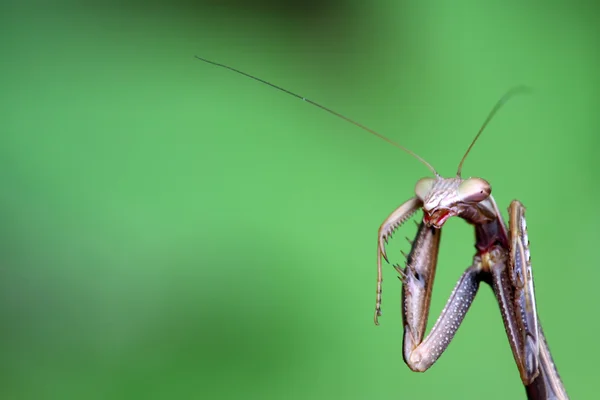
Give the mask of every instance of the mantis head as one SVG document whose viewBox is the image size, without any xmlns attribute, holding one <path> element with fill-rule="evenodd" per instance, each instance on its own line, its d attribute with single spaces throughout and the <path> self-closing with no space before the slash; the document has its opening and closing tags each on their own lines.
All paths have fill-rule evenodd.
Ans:
<svg viewBox="0 0 600 400">
<path fill-rule="evenodd" d="M 476 177 L 465 179 L 459 177 L 453 178 L 438 178 L 423 178 L 418 181 L 415 187 L 416 196 L 423 202 L 424 221 L 429 225 L 439 229 L 451 216 L 459 216 L 471 223 L 479 223 L 493 219 L 494 215 L 493 209 L 488 200 L 491 193 L 491 186 L 486 180 Z"/>
</svg>

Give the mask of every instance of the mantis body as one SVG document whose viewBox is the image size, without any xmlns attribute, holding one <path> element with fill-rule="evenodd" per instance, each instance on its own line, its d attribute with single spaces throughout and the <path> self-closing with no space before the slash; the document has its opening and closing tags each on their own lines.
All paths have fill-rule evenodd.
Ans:
<svg viewBox="0 0 600 400">
<path fill-rule="evenodd" d="M 290 91 L 228 66 L 197 57 L 202 61 L 231 70 L 287 93 L 339 117 L 379 137 L 415 157 L 431 170 L 435 177 L 419 179 L 415 187 L 415 196 L 404 203 L 388 216 L 379 228 L 377 248 L 377 267 L 378 271 L 375 324 L 381 314 L 382 274 L 382 259 L 388 260 L 384 246 L 394 231 L 419 210 L 423 210 L 423 216 L 404 267 L 394 265 L 404 286 L 402 292 L 404 334 L 403 339 L 403 359 L 412 371 L 423 372 L 433 365 L 448 346 L 462 322 L 476 295 L 481 281 L 490 285 L 498 302 L 511 349 L 528 397 L 533 400 L 568 399 L 566 391 L 555 366 L 538 319 L 525 216 L 525 207 L 516 199 L 509 206 L 509 225 L 506 225 L 492 196 L 490 183 L 480 178 L 462 179 L 461 174 L 462 166 L 470 150 L 496 112 L 519 88 L 507 92 L 493 108 L 460 162 L 456 177 L 444 178 L 428 163 L 416 154 L 386 137 L 347 117 Z M 425 335 L 442 227 L 450 217 L 460 217 L 474 227 L 476 252 L 472 263 L 461 276 L 444 308 L 429 334 Z"/>
</svg>

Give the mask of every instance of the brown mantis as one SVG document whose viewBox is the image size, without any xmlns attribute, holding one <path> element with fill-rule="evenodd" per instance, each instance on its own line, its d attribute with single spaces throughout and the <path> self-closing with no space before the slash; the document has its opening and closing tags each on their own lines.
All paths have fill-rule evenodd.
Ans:
<svg viewBox="0 0 600 400">
<path fill-rule="evenodd" d="M 498 302 L 511 348 L 529 399 L 568 399 L 566 391 L 552 360 L 537 314 L 524 207 L 517 199 L 510 204 L 508 231 L 491 192 L 491 184 L 480 178 L 461 179 L 462 166 L 470 150 L 496 112 L 520 87 L 506 93 L 493 108 L 460 162 L 456 178 L 444 178 L 429 164 L 416 155 L 433 173 L 436 178 L 423 178 L 417 182 L 414 197 L 400 206 L 384 221 L 379 230 L 377 253 L 378 274 L 375 324 L 381 314 L 382 258 L 386 259 L 385 244 L 393 231 L 419 209 L 423 209 L 423 217 L 404 268 L 395 265 L 403 284 L 403 357 L 410 370 L 424 372 L 437 360 L 450 343 L 474 299 L 481 281 L 488 283 L 492 288 Z M 476 252 L 472 264 L 462 275 L 441 314 L 428 336 L 424 339 L 442 226 L 451 216 L 458 216 L 475 227 Z"/>
<path fill-rule="evenodd" d="M 426 161 L 411 151 L 388 138 L 353 120 L 313 101 L 237 69 L 195 56 L 200 60 L 227 69 L 263 83 L 309 103 L 349 122 L 399 148 L 417 159 L 432 171 L 434 178 L 420 178 L 415 187 L 415 196 L 401 205 L 384 220 L 379 229 L 377 248 L 377 280 L 375 324 L 381 314 L 382 276 L 382 259 L 388 260 L 384 247 L 392 233 L 419 210 L 423 210 L 423 216 L 404 267 L 394 265 L 402 282 L 403 349 L 403 359 L 412 371 L 423 372 L 433 365 L 449 345 L 471 305 L 482 281 L 490 285 L 498 302 L 511 349 L 529 399 L 569 399 L 553 361 L 537 313 L 524 206 L 516 199 L 509 206 L 509 223 L 507 227 L 491 193 L 491 185 L 482 178 L 461 178 L 463 163 L 473 146 L 495 114 L 510 97 L 525 88 L 516 88 L 506 93 L 497 103 L 491 111 L 460 161 L 456 177 L 444 178 Z M 425 336 L 442 226 L 452 216 L 460 217 L 475 228 L 475 253 L 472 265 L 466 269 L 456 285 L 447 303 L 427 337 Z"/>
</svg>

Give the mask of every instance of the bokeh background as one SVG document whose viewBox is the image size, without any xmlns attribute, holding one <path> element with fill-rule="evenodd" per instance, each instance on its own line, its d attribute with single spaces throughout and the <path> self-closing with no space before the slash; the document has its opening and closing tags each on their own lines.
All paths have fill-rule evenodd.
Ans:
<svg viewBox="0 0 600 400">
<path fill-rule="evenodd" d="M 251 80 L 193 59 L 195 54 L 239 68 L 302 94 L 388 135 L 423 156 L 445 175 L 452 176 L 462 155 L 493 104 L 509 88 L 521 83 L 534 87 L 533 94 L 514 98 L 497 116 L 467 159 L 463 174 L 488 178 L 503 212 L 514 197 L 526 205 L 539 312 L 553 355 L 572 399 L 596 399 L 598 305 L 598 154 L 600 66 L 598 7 L 591 2 L 565 1 L 421 2 L 328 0 L 318 1 L 57 1 L 53 4 L 4 0 L 0 6 L 0 221 L 0 399 L 481 399 L 513 399 L 525 397 L 491 290 L 484 285 L 452 344 L 439 361 L 425 374 L 412 373 L 401 360 L 400 285 L 391 266 L 384 268 L 384 313 L 379 328 L 372 323 L 376 278 L 375 248 L 378 225 L 396 207 L 411 196 L 416 180 L 429 173 L 425 167 L 390 145 L 322 111 Z M 444 230 L 429 327 L 474 254 L 472 229 L 460 220 L 450 220 Z M 401 237 L 416 234 L 411 222 L 399 231 L 388 252 L 395 263 L 409 247 Z"/>
</svg>

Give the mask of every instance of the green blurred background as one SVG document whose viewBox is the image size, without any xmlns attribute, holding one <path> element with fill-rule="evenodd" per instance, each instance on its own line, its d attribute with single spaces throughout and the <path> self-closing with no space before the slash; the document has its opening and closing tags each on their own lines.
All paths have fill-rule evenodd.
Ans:
<svg viewBox="0 0 600 400">
<path fill-rule="evenodd" d="M 71 2 L 38 3 L 5 1 L 0 4 L 1 61 L 0 148 L 0 399 L 399 399 L 513 399 L 525 397 L 491 290 L 484 285 L 458 334 L 440 360 L 425 374 L 412 373 L 401 360 L 400 285 L 391 266 L 385 266 L 384 313 L 379 328 L 372 324 L 376 276 L 375 249 L 377 228 L 389 212 L 411 196 L 416 179 L 429 174 L 425 167 L 393 147 L 324 112 L 263 85 L 193 59 L 195 54 L 237 67 L 313 99 L 386 134 L 423 156 L 445 175 L 453 175 L 462 154 L 495 101 L 511 86 L 528 83 L 536 92 L 513 99 L 495 118 L 465 164 L 464 174 L 488 178 L 503 212 L 514 197 L 526 204 L 539 313 L 557 365 L 572 399 L 596 399 L 598 305 L 597 226 L 600 60 L 598 7 L 582 2 L 459 1 L 455 2 L 271 1 Z M 474 254 L 472 229 L 459 219 L 445 225 L 429 327 Z M 395 240 L 388 250 L 394 263 L 401 260 L 399 249 L 409 250 L 404 240 Z M 410 222 L 395 237 L 414 236 L 416 229 Z"/>
</svg>

